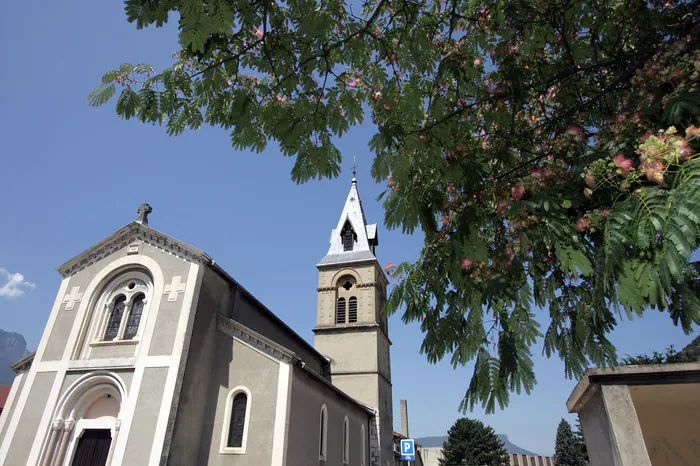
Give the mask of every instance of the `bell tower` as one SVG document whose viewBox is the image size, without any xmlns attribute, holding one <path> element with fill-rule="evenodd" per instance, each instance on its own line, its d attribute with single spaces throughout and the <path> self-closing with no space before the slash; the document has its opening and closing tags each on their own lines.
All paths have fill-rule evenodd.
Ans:
<svg viewBox="0 0 700 466">
<path fill-rule="evenodd" d="M 329 251 L 317 265 L 319 271 L 317 323 L 313 330 L 315 334 L 315 348 L 330 360 L 332 383 L 357 400 L 375 409 L 377 414 L 370 433 L 371 464 L 384 466 L 386 461 L 393 465 L 393 434 L 392 393 L 390 359 L 390 341 L 388 337 L 387 319 L 380 313 L 386 299 L 387 278 L 375 255 L 378 240 L 376 224 L 367 225 L 355 178 L 353 177 L 350 190 L 337 226 L 331 233 Z"/>
</svg>

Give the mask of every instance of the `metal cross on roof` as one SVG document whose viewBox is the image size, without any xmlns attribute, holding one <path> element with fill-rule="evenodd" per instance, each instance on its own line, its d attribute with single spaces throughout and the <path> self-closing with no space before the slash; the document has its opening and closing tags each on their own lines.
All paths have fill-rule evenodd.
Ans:
<svg viewBox="0 0 700 466">
<path fill-rule="evenodd" d="M 356 161 L 356 157 L 357 156 L 353 155 L 353 167 L 352 165 L 353 171 L 353 176 L 352 180 L 353 184 L 356 183 L 356 170 L 358 166 L 357 167 Z"/>
</svg>

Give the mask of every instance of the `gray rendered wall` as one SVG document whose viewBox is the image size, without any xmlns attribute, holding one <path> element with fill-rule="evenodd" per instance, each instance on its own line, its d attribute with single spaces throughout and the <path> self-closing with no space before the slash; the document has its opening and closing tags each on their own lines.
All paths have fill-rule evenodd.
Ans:
<svg viewBox="0 0 700 466">
<path fill-rule="evenodd" d="M 343 419 L 348 416 L 350 431 L 350 466 L 361 466 L 361 425 L 365 425 L 365 435 L 369 436 L 369 414 L 355 404 L 339 396 L 335 391 L 315 380 L 307 372 L 294 367 L 292 380 L 290 426 L 287 445 L 287 466 L 342 466 Z M 319 446 L 320 410 L 325 402 L 328 412 L 328 433 L 326 462 L 319 461 Z M 365 464 L 369 466 L 369 455 L 370 443 L 367 437 L 366 450 L 367 457 Z"/>
<path fill-rule="evenodd" d="M 72 310 L 66 310 L 66 304 L 61 304 L 49 337 L 42 361 L 55 361 L 61 359 L 65 351 L 69 336 L 74 325 L 81 325 L 76 320 L 79 306 L 86 301 L 91 302 L 91 308 L 102 289 L 97 288 L 94 296 L 83 295 L 80 303 L 76 303 Z M 158 312 L 154 334 L 149 354 L 171 354 L 173 347 L 177 322 L 182 304 L 182 296 L 178 301 L 172 302 L 162 298 L 160 309 L 149 309 L 149 313 Z M 189 263 L 175 256 L 159 250 L 145 243 L 140 243 L 139 254 L 153 259 L 158 263 L 162 270 L 166 284 L 171 282 L 173 276 L 178 275 L 186 279 L 189 269 Z M 99 272 L 113 262 L 127 255 L 127 242 L 111 254 L 84 269 L 71 277 L 65 293 L 70 292 L 73 287 L 79 286 L 83 293 Z M 92 347 L 90 359 L 95 359 L 127 357 L 133 356 L 139 350 L 138 345 L 117 345 L 113 346 Z M 89 309 L 84 319 L 89 321 L 94 317 L 93 309 Z M 123 270 L 136 269 L 143 269 L 141 266 L 124 267 Z M 62 300 L 60 295 L 57 299 Z"/>
<path fill-rule="evenodd" d="M 304 360 L 306 364 L 319 374 L 324 374 L 326 364 L 326 360 L 299 336 L 294 334 L 268 314 L 269 311 L 265 309 L 244 293 L 238 292 L 233 309 L 228 316 L 256 332 L 261 334 L 292 351 Z"/>
<path fill-rule="evenodd" d="M 44 412 L 48 397 L 57 372 L 41 372 L 36 375 L 29 394 L 7 455 L 5 461 L 5 465 L 25 465 L 37 432 L 37 427 Z"/>
<path fill-rule="evenodd" d="M 4 438 L 9 425 L 9 422 L 15 410 L 19 396 L 24 387 L 25 380 L 28 374 L 24 373 L 16 376 L 14 380 L 13 385 L 14 387 L 16 384 L 16 393 L 13 400 L 11 404 L 6 405 L 3 409 L 3 411 L 0 415 L 0 419 L 5 419 L 3 427 L 0 433 L 0 446 Z"/>
<path fill-rule="evenodd" d="M 189 352 L 183 379 L 178 407 L 174 425 L 168 460 L 168 465 L 186 466 L 195 465 L 201 452 L 206 464 L 210 443 L 208 439 L 204 446 L 201 441 L 203 429 L 211 430 L 213 422 L 213 415 L 216 411 L 216 399 L 210 395 L 215 387 L 210 388 L 216 381 L 215 363 L 218 359 L 231 360 L 232 342 L 228 337 L 217 331 L 217 310 L 221 311 L 228 308 L 230 296 L 228 284 L 208 268 L 205 268 L 202 280 Z M 203 434 L 208 438 L 212 436 L 210 432 Z"/>
<path fill-rule="evenodd" d="M 149 458 L 153 444 L 156 426 L 163 396 L 168 371 L 166 367 L 145 368 L 136 406 L 130 429 L 122 465 L 134 465 L 145 464 L 145 459 Z"/>
</svg>

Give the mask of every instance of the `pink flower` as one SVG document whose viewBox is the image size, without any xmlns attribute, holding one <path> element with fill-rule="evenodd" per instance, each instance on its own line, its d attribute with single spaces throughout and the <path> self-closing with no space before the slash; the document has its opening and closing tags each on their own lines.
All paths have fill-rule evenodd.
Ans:
<svg viewBox="0 0 700 466">
<path fill-rule="evenodd" d="M 613 157 L 613 161 L 616 166 L 621 170 L 624 175 L 626 175 L 632 167 L 633 161 L 630 159 L 625 158 L 623 154 L 618 154 Z"/>
<path fill-rule="evenodd" d="M 500 215 L 502 215 L 505 213 L 505 209 L 508 205 L 509 203 L 510 202 L 506 200 L 503 200 L 499 201 L 496 208 L 496 212 Z"/>
<path fill-rule="evenodd" d="M 258 28 L 255 32 L 256 36 L 261 40 L 264 34 L 262 30 Z"/>
<path fill-rule="evenodd" d="M 576 229 L 578 232 L 582 232 L 586 230 L 591 227 L 590 221 L 589 221 L 584 217 L 579 217 L 577 223 Z"/>
<path fill-rule="evenodd" d="M 688 143 L 684 141 L 680 144 L 679 148 L 679 152 L 681 157 L 681 160 L 685 161 L 689 159 L 692 156 L 693 152 L 692 148 L 687 144 Z"/>
<path fill-rule="evenodd" d="M 388 186 L 390 187 L 394 186 L 393 185 L 392 175 L 390 173 L 387 178 L 388 182 Z"/>
<path fill-rule="evenodd" d="M 697 127 L 693 125 L 686 127 L 686 137 L 689 139 L 700 137 L 700 128 Z"/>
<path fill-rule="evenodd" d="M 596 180 L 592 173 L 588 172 L 585 173 L 584 180 L 586 184 L 587 184 L 589 188 L 594 188 L 596 185 Z"/>
<path fill-rule="evenodd" d="M 392 107 L 387 103 L 386 102 L 383 106 L 385 110 L 391 111 L 392 109 Z"/>
<path fill-rule="evenodd" d="M 641 167 L 642 172 L 646 175 L 649 180 L 655 182 L 659 184 L 663 184 L 664 180 L 664 170 L 665 168 L 663 162 L 659 160 L 651 160 L 644 158 L 643 159 Z"/>
<path fill-rule="evenodd" d="M 473 265 L 473 261 L 466 257 L 462 259 L 462 263 L 461 264 L 463 269 L 467 269 L 471 267 Z"/>
<path fill-rule="evenodd" d="M 518 183 L 518 184 L 512 187 L 511 189 L 513 198 L 517 201 L 521 200 L 525 192 L 525 187 L 523 183 Z"/>
<path fill-rule="evenodd" d="M 585 139 L 585 134 L 581 128 L 576 126 L 571 126 L 567 131 L 567 133 L 571 134 L 578 142 L 583 142 Z"/>
<path fill-rule="evenodd" d="M 482 59 L 478 57 L 474 60 L 474 65 L 476 66 L 480 66 L 482 63 Z"/>
<path fill-rule="evenodd" d="M 352 87 L 356 87 L 358 83 L 359 85 L 360 79 L 361 78 L 355 78 L 349 82 L 349 86 Z"/>
<path fill-rule="evenodd" d="M 449 225 L 449 217 L 447 214 L 443 214 L 442 217 L 441 222 L 442 220 L 442 224 L 444 227 L 448 227 Z"/>
<path fill-rule="evenodd" d="M 603 208 L 605 209 L 601 209 L 600 212 L 603 217 L 607 217 L 609 214 L 609 209 L 607 208 Z"/>
<path fill-rule="evenodd" d="M 277 93 L 276 98 L 279 102 L 282 102 L 286 100 L 287 99 L 279 94 L 278 95 Z"/>
<path fill-rule="evenodd" d="M 537 169 L 532 169 L 530 172 L 530 176 L 535 177 L 546 179 L 551 175 L 550 170 L 547 168 L 535 168 Z"/>
</svg>

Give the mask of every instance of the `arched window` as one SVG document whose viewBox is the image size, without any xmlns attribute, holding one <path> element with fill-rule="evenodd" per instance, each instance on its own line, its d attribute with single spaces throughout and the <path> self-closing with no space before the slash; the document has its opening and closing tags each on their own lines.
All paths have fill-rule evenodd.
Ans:
<svg viewBox="0 0 700 466">
<path fill-rule="evenodd" d="M 95 304 L 90 333 L 93 342 L 117 342 L 138 339 L 142 319 L 146 312 L 153 287 L 151 278 L 143 272 L 137 271 L 129 271 L 118 276 L 105 286 Z"/>
<path fill-rule="evenodd" d="M 232 405 L 229 431 L 227 447 L 242 447 L 243 433 L 245 425 L 245 419 L 247 403 L 247 395 L 242 392 L 234 396 Z"/>
<path fill-rule="evenodd" d="M 118 334 L 126 303 L 126 297 L 120 294 L 114 301 L 109 319 L 103 340 L 106 341 L 112 341 Z"/>
<path fill-rule="evenodd" d="M 227 398 L 226 411 L 228 417 L 224 423 L 222 435 L 220 452 L 226 454 L 244 454 L 245 452 L 251 407 L 251 400 L 250 391 L 245 387 L 235 387 L 229 394 Z"/>
<path fill-rule="evenodd" d="M 343 422 L 343 463 L 345 464 L 349 463 L 349 423 L 346 415 Z"/>
<path fill-rule="evenodd" d="M 348 315 L 348 321 L 352 323 L 357 322 L 357 297 L 353 296 L 349 298 Z"/>
<path fill-rule="evenodd" d="M 337 302 L 336 317 L 336 324 L 342 324 L 346 323 L 346 302 L 345 298 L 339 298 Z"/>
<path fill-rule="evenodd" d="M 356 323 L 360 319 L 358 305 L 357 297 L 360 291 L 357 287 L 357 280 L 355 276 L 348 274 L 340 277 L 336 283 L 336 316 L 335 323 L 339 324 Z"/>
<path fill-rule="evenodd" d="M 319 459 L 325 461 L 326 457 L 327 433 L 327 409 L 325 403 L 321 408 L 320 416 L 319 433 Z"/>
<path fill-rule="evenodd" d="M 366 459 L 366 437 L 364 424 L 361 424 L 361 466 L 365 466 L 366 462 L 365 457 Z"/>
<path fill-rule="evenodd" d="M 128 318 L 125 332 L 124 337 L 125 340 L 134 338 L 137 334 L 140 323 L 141 317 L 143 311 L 145 300 L 145 296 L 142 294 L 136 296 L 132 302 L 131 307 L 131 311 Z"/>
</svg>

